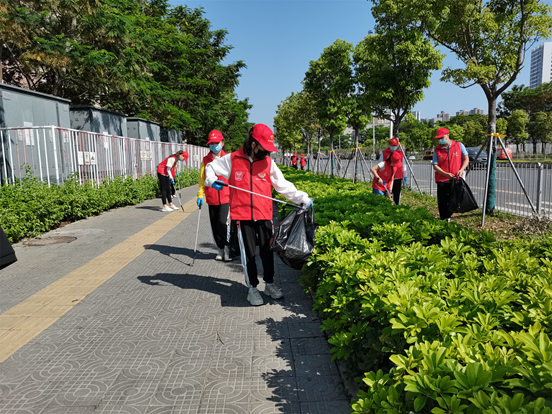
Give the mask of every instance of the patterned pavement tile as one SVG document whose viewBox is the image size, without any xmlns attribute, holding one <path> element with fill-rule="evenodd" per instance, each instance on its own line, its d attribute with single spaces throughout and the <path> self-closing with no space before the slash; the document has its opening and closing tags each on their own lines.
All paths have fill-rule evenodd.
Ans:
<svg viewBox="0 0 552 414">
<path fill-rule="evenodd" d="M 253 355 L 254 357 L 271 355 L 291 358 L 292 350 L 290 342 L 290 339 L 273 339 L 269 337 L 262 337 L 254 340 L 253 351 Z"/>
<path fill-rule="evenodd" d="M 145 414 L 146 410 L 147 410 L 148 406 L 144 405 L 139 406 L 129 405 L 111 405 L 99 404 L 93 414 Z"/>
<path fill-rule="evenodd" d="M 252 374 L 252 357 L 240 357 L 218 356 L 215 355 L 211 360 L 208 375 L 209 378 L 217 378 L 221 379 L 226 378 L 250 378 Z"/>
<path fill-rule="evenodd" d="M 330 355 L 330 345 L 325 338 L 321 337 L 317 337 L 313 338 L 291 338 L 291 347 L 295 356 L 300 355 Z"/>
<path fill-rule="evenodd" d="M 249 339 L 241 340 L 231 339 L 227 339 L 222 335 L 217 337 L 218 341 L 215 343 L 214 348 L 213 357 L 216 358 L 232 357 L 247 358 L 252 358 L 254 351 L 254 341 Z"/>
<path fill-rule="evenodd" d="M 162 380 L 149 404 L 153 406 L 199 406 L 204 389 L 205 378 L 188 378 L 184 376 L 179 379 L 173 380 Z"/>
<path fill-rule="evenodd" d="M 51 360 L 47 363 L 36 368 L 39 368 L 31 374 L 31 378 L 36 381 L 42 382 L 43 381 L 56 381 L 65 379 L 69 377 L 73 377 L 82 371 L 83 361 L 68 360 L 62 361 L 55 359 L 57 360 Z"/>
<path fill-rule="evenodd" d="M 96 405 L 89 405 L 87 406 L 69 406 L 47 407 L 39 414 L 83 414 L 96 413 Z"/>
<path fill-rule="evenodd" d="M 221 404 L 203 404 L 200 406 L 198 414 L 247 414 L 251 413 L 249 404 L 230 403 L 225 403 Z"/>
<path fill-rule="evenodd" d="M 251 404 L 250 413 L 253 414 L 302 414 L 300 406 L 298 402 L 259 402 L 253 401 Z M 327 414 L 334 413 L 328 410 Z"/>
<path fill-rule="evenodd" d="M 331 361 L 330 355 L 296 355 L 294 361 L 294 371 L 297 377 L 330 376 L 334 375 L 338 377 L 339 372 L 335 363 Z"/>
<path fill-rule="evenodd" d="M 214 351 L 215 343 L 216 338 L 206 339 L 202 339 L 195 337 L 184 337 L 186 339 L 177 344 L 174 350 L 176 356 L 180 356 L 199 359 L 200 358 L 206 358 L 211 357 Z"/>
<path fill-rule="evenodd" d="M 254 377 L 251 382 L 251 402 L 291 403 L 299 401 L 296 379 L 292 377 L 274 376 L 266 374 L 261 377 Z"/>
<path fill-rule="evenodd" d="M 221 407 L 227 404 L 248 404 L 250 399 L 252 379 L 250 378 L 230 378 L 226 379 L 219 379 L 207 380 L 201 401 L 200 410 L 208 406 Z M 208 413 L 208 411 L 203 412 Z"/>
<path fill-rule="evenodd" d="M 321 330 L 320 322 L 305 322 L 301 323 L 288 323 L 289 333 L 289 337 L 297 338 L 304 337 L 324 337 L 324 333 Z"/>
<path fill-rule="evenodd" d="M 329 414 L 327 413 L 336 414 L 351 414 L 351 404 L 346 400 L 338 400 L 336 401 L 308 402 L 300 402 L 301 414 Z"/>
<path fill-rule="evenodd" d="M 54 397 L 65 384 L 62 382 L 39 382 L 28 379 L 17 387 L 0 402 L 0 413 L 15 412 L 18 410 L 44 408 L 52 401 Z"/>
<path fill-rule="evenodd" d="M 252 373 L 253 377 L 272 376 L 279 376 L 294 377 L 296 374 L 294 370 L 294 365 L 289 357 L 287 358 L 283 358 L 271 355 L 267 356 L 257 357 L 253 358 L 253 364 Z"/>
<path fill-rule="evenodd" d="M 200 357 L 188 357 L 176 355 L 170 360 L 169 365 L 163 376 L 163 380 L 170 381 L 174 381 L 180 378 L 205 378 L 209 371 L 211 361 L 211 357 L 202 358 Z"/>
<path fill-rule="evenodd" d="M 71 381 L 65 382 L 55 397 L 47 407 L 66 406 L 83 406 L 98 405 L 102 400 L 113 380 L 86 380 L 84 381 Z"/>
<path fill-rule="evenodd" d="M 340 376 L 314 376 L 312 377 L 297 377 L 298 391 L 299 400 L 303 402 L 316 401 L 324 401 L 345 400 L 347 399 Z"/>
<path fill-rule="evenodd" d="M 115 381 L 108 390 L 101 402 L 101 404 L 110 405 L 148 405 L 156 390 L 158 385 L 158 382 L 129 380 Z"/>
</svg>

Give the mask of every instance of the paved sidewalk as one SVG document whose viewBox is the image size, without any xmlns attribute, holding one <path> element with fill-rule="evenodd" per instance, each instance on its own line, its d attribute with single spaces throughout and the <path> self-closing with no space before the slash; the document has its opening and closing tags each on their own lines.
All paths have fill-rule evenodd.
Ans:
<svg viewBox="0 0 552 414">
<path fill-rule="evenodd" d="M 276 281 L 283 289 L 285 297 L 278 301 L 265 297 L 265 306 L 251 307 L 247 301 L 243 272 L 238 257 L 231 263 L 216 262 L 207 209 L 201 215 L 199 239 L 195 265 L 191 266 L 198 214 L 196 210 L 78 303 L 41 333 L 0 364 L 0 413 L 68 413 L 192 413 L 197 414 L 226 413 L 350 413 L 350 406 L 336 365 L 331 362 L 328 343 L 320 330 L 320 321 L 312 310 L 312 301 L 297 283 L 300 272 L 290 269 L 277 260 Z M 151 200 L 140 205 L 119 209 L 58 229 L 56 233 L 77 236 L 73 243 L 47 246 L 15 246 L 19 262 L 0 272 L 0 316 L 23 301 L 34 297 L 50 285 L 114 248 L 133 235 L 164 218 L 164 214 L 185 214 L 180 211 L 160 213 L 160 200 Z M 196 186 L 182 191 L 182 203 L 194 200 Z"/>
</svg>

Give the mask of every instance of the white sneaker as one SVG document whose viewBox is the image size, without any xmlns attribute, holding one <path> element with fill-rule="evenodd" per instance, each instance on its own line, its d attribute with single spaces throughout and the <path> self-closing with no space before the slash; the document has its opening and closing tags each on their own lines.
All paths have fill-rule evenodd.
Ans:
<svg viewBox="0 0 552 414">
<path fill-rule="evenodd" d="M 232 261 L 232 258 L 230 256 L 230 250 L 229 246 L 225 246 L 223 250 L 223 260 L 226 262 Z"/>
<path fill-rule="evenodd" d="M 261 296 L 259 291 L 256 289 L 252 289 L 254 290 L 250 290 L 247 296 L 247 299 L 252 306 L 259 306 L 264 304 L 264 302 Z"/>
<path fill-rule="evenodd" d="M 273 283 L 274 284 L 267 285 L 265 286 L 265 290 L 263 292 L 264 294 L 273 298 L 274 299 L 279 299 L 283 297 L 283 293 L 280 287 Z"/>
<path fill-rule="evenodd" d="M 163 207 L 161 210 L 161 211 L 166 212 L 170 212 L 174 211 L 173 209 L 167 206 L 168 207 Z"/>
<path fill-rule="evenodd" d="M 223 250 L 221 250 L 217 249 L 217 254 L 215 258 L 215 260 L 220 261 L 224 260 L 223 259 Z"/>
<path fill-rule="evenodd" d="M 168 207 L 174 209 L 172 210 L 177 210 L 180 208 L 173 205 L 171 206 L 169 205 Z"/>
</svg>

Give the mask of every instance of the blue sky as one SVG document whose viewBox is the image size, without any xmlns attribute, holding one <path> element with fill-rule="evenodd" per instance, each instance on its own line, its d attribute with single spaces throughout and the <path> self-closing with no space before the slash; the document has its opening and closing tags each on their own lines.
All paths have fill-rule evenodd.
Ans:
<svg viewBox="0 0 552 414">
<path fill-rule="evenodd" d="M 248 97 L 253 107 L 250 112 L 250 122 L 263 123 L 272 126 L 277 105 L 293 92 L 302 90 L 302 81 L 311 61 L 319 58 L 324 48 L 339 38 L 355 45 L 367 35 L 368 31 L 374 28 L 374 20 L 371 13 L 371 2 L 364 0 L 253 0 L 249 1 L 227 0 L 205 0 L 189 1 L 171 0 L 171 5 L 185 4 L 192 8 L 203 7 L 205 12 L 204 17 L 210 21 L 213 29 L 226 29 L 228 33 L 226 44 L 234 46 L 226 63 L 243 60 L 248 67 L 241 72 L 240 84 L 236 91 L 240 99 Z M 487 103 L 482 89 L 478 86 L 462 89 L 452 84 L 440 82 L 440 70 L 431 77 L 432 86 L 425 91 L 425 99 L 416 105 L 414 110 L 420 111 L 423 118 L 435 117 L 440 111 L 450 112 L 451 116 L 463 109 L 482 108 L 487 114 Z M 529 71 L 530 53 L 528 53 L 525 66 L 515 83 L 529 85 Z M 443 67 L 458 67 L 458 61 L 449 53 L 443 63 Z"/>
</svg>

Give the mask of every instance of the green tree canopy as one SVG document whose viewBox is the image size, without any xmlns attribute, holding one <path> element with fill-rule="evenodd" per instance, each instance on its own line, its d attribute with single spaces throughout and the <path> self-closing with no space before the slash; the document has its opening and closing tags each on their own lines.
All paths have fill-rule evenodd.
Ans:
<svg viewBox="0 0 552 414">
<path fill-rule="evenodd" d="M 530 140 L 533 145 L 533 153 L 536 154 L 537 152 L 537 145 L 540 141 L 543 145 L 543 153 L 545 144 L 552 141 L 552 112 L 538 112 L 532 114 L 528 123 L 527 127 L 529 134 Z"/>
<path fill-rule="evenodd" d="M 518 109 L 513 111 L 511 115 L 508 118 L 507 138 L 516 144 L 518 151 L 520 144 L 524 144 L 528 138 L 528 134 L 526 131 L 526 127 L 529 121 L 529 118 L 526 112 Z"/>
<path fill-rule="evenodd" d="M 159 122 L 165 127 L 180 129 L 190 142 L 204 145 L 209 130 L 216 128 L 229 135 L 230 140 L 248 128 L 247 110 L 251 108 L 247 100 L 239 101 L 234 93 L 244 63 L 240 61 L 226 65 L 221 64 L 232 48 L 224 43 L 227 32 L 223 30 L 212 30 L 209 21 L 203 17 L 203 10 L 183 6 L 171 7 L 167 0 L 32 0 L 23 2 L 16 0 L 4 0 L 0 9 L 0 54 L 5 81 L 15 85 L 67 98 L 74 104 L 91 104 Z M 235 122 L 242 123 L 236 129 Z"/>
</svg>

